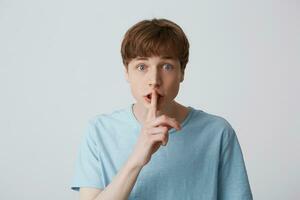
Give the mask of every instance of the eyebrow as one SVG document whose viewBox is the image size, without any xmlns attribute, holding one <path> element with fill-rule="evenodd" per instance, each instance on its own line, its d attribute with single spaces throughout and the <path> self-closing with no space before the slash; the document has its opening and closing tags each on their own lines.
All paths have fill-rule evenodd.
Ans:
<svg viewBox="0 0 300 200">
<path fill-rule="evenodd" d="M 136 60 L 147 60 L 150 58 L 148 57 L 140 57 L 136 58 Z M 162 59 L 174 59 L 174 57 L 170 56 L 161 56 Z"/>
</svg>

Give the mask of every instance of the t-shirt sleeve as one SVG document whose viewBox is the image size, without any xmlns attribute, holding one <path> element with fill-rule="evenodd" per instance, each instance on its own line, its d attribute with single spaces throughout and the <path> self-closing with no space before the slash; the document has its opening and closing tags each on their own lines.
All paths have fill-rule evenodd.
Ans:
<svg viewBox="0 0 300 200">
<path fill-rule="evenodd" d="M 218 200 L 251 200 L 253 199 L 251 190 L 246 169 L 242 152 L 238 139 L 235 132 L 233 128 L 229 125 L 224 131 L 222 137 L 222 145 L 220 153 L 219 171 L 218 194 Z"/>
<path fill-rule="evenodd" d="M 80 144 L 75 165 L 75 173 L 71 185 L 71 190 L 79 191 L 80 187 L 91 187 L 100 189 L 104 188 L 103 182 L 101 180 L 101 176 L 102 176 L 101 172 L 100 165 L 99 153 L 96 140 L 96 134 L 97 129 L 94 124 L 92 120 L 90 120 L 86 129 L 83 139 Z"/>
</svg>

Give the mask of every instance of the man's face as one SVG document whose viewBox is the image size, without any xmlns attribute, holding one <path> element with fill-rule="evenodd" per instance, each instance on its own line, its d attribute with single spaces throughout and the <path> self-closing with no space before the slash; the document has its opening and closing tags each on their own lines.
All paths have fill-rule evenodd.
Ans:
<svg viewBox="0 0 300 200">
<path fill-rule="evenodd" d="M 171 57 L 163 57 L 154 56 L 150 57 L 138 57 L 133 59 L 129 62 L 127 70 L 125 70 L 125 74 L 126 78 L 130 85 L 133 96 L 137 101 L 137 103 L 149 109 L 151 96 L 147 96 L 154 88 L 159 96 L 158 100 L 157 105 L 158 110 L 169 106 L 178 93 L 180 84 L 184 78 L 184 74 L 182 73 L 180 64 L 179 60 Z"/>
</svg>

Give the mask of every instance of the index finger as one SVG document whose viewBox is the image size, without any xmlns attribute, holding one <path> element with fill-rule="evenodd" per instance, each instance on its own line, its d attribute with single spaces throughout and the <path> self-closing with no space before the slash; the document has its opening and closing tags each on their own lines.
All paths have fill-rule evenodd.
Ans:
<svg viewBox="0 0 300 200">
<path fill-rule="evenodd" d="M 157 102 L 158 96 L 155 90 L 152 90 L 151 101 L 150 107 L 148 111 L 148 119 L 155 118 L 156 118 L 157 106 Z"/>
</svg>

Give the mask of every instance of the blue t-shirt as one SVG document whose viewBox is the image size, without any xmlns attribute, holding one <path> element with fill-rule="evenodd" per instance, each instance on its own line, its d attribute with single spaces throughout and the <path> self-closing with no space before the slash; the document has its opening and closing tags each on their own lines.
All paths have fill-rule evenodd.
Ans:
<svg viewBox="0 0 300 200">
<path fill-rule="evenodd" d="M 234 130 L 228 122 L 223 118 L 219 116 L 213 115 L 189 106 L 189 113 L 185 119 L 181 124 L 182 129 L 178 131 L 173 128 L 169 130 L 169 139 L 166 146 L 162 146 L 153 154 L 149 163 L 143 167 L 132 190 L 128 199 L 151 200 L 253 200 L 252 195 L 241 148 Z M 113 112 L 109 114 L 101 114 L 94 117 L 90 120 L 79 149 L 75 168 L 75 172 L 71 186 L 72 189 L 78 191 L 80 187 L 90 187 L 104 189 L 123 166 L 131 154 L 136 143 L 142 127 L 135 117 L 132 109 L 133 103 L 130 106 Z"/>
</svg>

